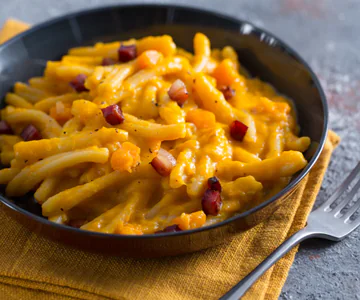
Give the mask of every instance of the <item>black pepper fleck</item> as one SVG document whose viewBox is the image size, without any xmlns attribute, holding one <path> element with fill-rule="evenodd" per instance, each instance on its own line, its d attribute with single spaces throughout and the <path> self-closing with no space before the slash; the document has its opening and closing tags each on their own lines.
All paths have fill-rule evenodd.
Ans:
<svg viewBox="0 0 360 300">
<path fill-rule="evenodd" d="M 151 149 L 152 148 L 149 148 L 149 152 L 152 153 L 153 153 Z"/>
<path fill-rule="evenodd" d="M 96 129 L 94 131 L 96 132 L 100 129 Z"/>
</svg>

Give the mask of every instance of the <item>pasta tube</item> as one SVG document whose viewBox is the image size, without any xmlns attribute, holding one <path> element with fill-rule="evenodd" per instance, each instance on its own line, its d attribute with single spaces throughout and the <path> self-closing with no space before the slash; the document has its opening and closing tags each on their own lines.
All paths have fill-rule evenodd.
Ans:
<svg viewBox="0 0 360 300">
<path fill-rule="evenodd" d="M 217 167 L 217 176 L 223 176 L 230 179 L 242 177 L 250 175 L 254 177 L 257 181 L 275 180 L 281 177 L 285 177 L 294 175 L 298 171 L 306 166 L 307 162 L 301 152 L 293 151 L 284 151 L 280 156 L 263 160 L 261 162 L 257 162 L 245 164 L 240 162 L 234 161 L 228 161 L 220 162 Z"/>
<path fill-rule="evenodd" d="M 44 158 L 61 153 L 94 146 L 100 147 L 116 142 L 122 142 L 126 141 L 128 137 L 128 133 L 122 130 L 111 128 L 105 128 L 105 127 L 93 132 L 89 131 L 76 133 L 71 136 L 58 138 L 47 139 L 17 143 L 14 147 L 15 155 L 17 160 L 22 160 L 30 162 L 37 161 Z"/>
<path fill-rule="evenodd" d="M 117 127 L 127 131 L 133 135 L 153 140 L 175 140 L 180 138 L 184 138 L 186 134 L 186 126 L 184 123 L 167 125 L 163 125 L 141 120 L 133 116 L 128 114 L 124 114 L 125 118 L 125 122 Z"/>
<path fill-rule="evenodd" d="M 58 154 L 51 157 L 46 158 L 41 161 L 37 162 L 30 166 L 26 167 L 9 182 L 6 189 L 6 194 L 9 196 L 20 196 L 25 194 L 48 176 L 53 176 L 67 168 L 86 162 L 104 163 L 108 160 L 109 152 L 107 148 L 90 147 L 90 148 Z"/>
<path fill-rule="evenodd" d="M 32 109 L 17 109 L 11 112 L 10 112 L 5 116 L 4 120 L 8 122 L 8 123 L 12 125 L 20 123 L 28 123 L 32 124 L 40 130 L 43 137 L 48 138 L 56 137 L 61 134 L 62 130 L 59 124 L 51 117 L 44 112 Z"/>
<path fill-rule="evenodd" d="M 119 183 L 123 185 L 131 181 L 135 178 L 156 178 L 157 174 L 149 164 L 139 166 L 136 171 L 131 173 L 115 171 L 111 173 L 98 178 L 88 183 L 66 190 L 51 197 L 43 204 L 42 211 L 44 216 L 52 216 L 71 209 L 102 190 L 109 188 Z"/>
</svg>

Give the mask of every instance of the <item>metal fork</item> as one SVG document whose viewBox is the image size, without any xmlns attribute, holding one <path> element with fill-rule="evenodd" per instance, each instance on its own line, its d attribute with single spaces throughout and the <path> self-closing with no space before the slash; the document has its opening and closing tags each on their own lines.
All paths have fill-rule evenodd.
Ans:
<svg viewBox="0 0 360 300">
<path fill-rule="evenodd" d="M 354 221 L 354 216 L 356 212 L 360 207 L 360 197 L 350 206 L 346 212 L 342 213 L 342 211 L 347 205 L 351 203 L 360 187 L 360 177 L 352 187 L 348 190 L 349 187 L 357 177 L 360 172 L 360 161 L 342 184 L 337 188 L 333 195 L 318 208 L 309 215 L 306 227 L 297 232 L 282 244 L 268 257 L 243 279 L 223 296 L 220 300 L 231 300 L 240 299 L 245 293 L 256 281 L 263 274 L 274 264 L 296 245 L 305 240 L 311 238 L 320 238 L 335 241 L 340 241 L 357 228 L 360 224 L 360 214 Z M 337 204 L 336 203 L 342 196 L 346 196 L 343 200 Z"/>
</svg>

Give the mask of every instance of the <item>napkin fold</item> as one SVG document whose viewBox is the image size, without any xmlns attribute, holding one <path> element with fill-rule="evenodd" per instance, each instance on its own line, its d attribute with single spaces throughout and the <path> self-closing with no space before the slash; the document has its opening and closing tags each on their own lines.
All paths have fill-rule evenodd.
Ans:
<svg viewBox="0 0 360 300">
<path fill-rule="evenodd" d="M 318 161 L 296 191 L 267 221 L 244 233 L 237 236 L 227 243 L 220 246 L 195 253 L 174 257 L 151 259 L 133 259 L 90 253 L 55 242 L 25 228 L 6 214 L 1 203 L 0 211 L 0 299 L 150 299 L 159 300 L 194 299 L 217 299 L 251 271 L 287 238 L 304 226 L 318 193 L 333 150 L 339 142 L 339 137 L 335 133 L 330 131 L 323 151 Z M 284 284 L 297 251 L 297 246 L 265 273 L 247 293 L 243 299 L 277 299 Z M 13 20 L 8 20 L 0 33 L 0 41 L 2 42 L 28 28 L 26 24 Z"/>
</svg>

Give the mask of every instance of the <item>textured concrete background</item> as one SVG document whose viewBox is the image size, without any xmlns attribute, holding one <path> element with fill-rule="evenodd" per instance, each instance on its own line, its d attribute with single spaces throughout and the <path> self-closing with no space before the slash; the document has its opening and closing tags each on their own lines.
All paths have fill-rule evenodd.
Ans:
<svg viewBox="0 0 360 300">
<path fill-rule="evenodd" d="M 143 1 L 83 0 L 0 0 L 0 25 L 10 16 L 34 24 L 70 12 L 86 8 L 117 3 L 167 3 L 186 4 L 219 12 L 247 20 L 272 32 L 298 51 L 310 64 L 321 79 L 329 100 L 331 113 L 330 120 L 331 126 L 342 138 L 342 143 L 335 152 L 316 204 L 326 200 L 347 172 L 353 168 L 360 159 L 360 50 L 360 0 L 213 0 Z M 360 299 L 360 228 L 340 244 L 317 240 L 311 240 L 302 244 L 281 295 L 279 299 Z"/>
</svg>

